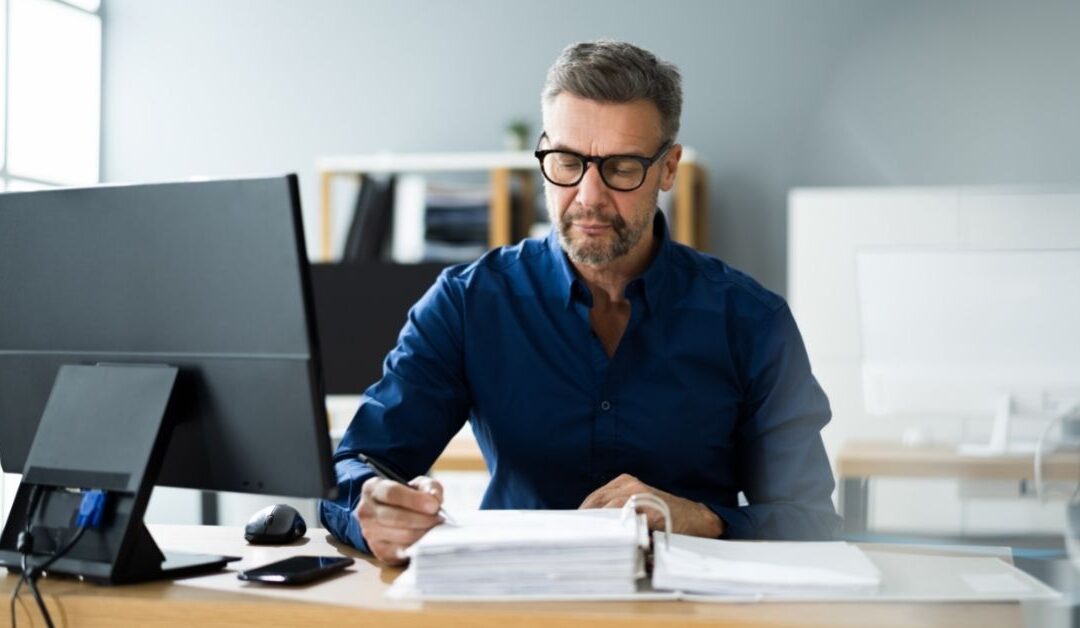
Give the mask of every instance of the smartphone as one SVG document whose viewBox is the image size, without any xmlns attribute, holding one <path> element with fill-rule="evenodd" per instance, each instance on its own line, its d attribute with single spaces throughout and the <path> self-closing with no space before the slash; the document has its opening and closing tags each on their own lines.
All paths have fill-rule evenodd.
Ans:
<svg viewBox="0 0 1080 628">
<path fill-rule="evenodd" d="M 255 568 L 239 572 L 237 577 L 241 580 L 279 584 L 302 584 L 312 582 L 329 576 L 344 569 L 354 563 L 354 559 L 347 557 L 296 556 Z"/>
</svg>

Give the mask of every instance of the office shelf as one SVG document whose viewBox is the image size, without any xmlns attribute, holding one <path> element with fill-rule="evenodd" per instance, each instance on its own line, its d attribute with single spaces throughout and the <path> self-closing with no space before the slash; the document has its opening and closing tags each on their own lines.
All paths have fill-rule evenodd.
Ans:
<svg viewBox="0 0 1080 628">
<path fill-rule="evenodd" d="M 489 210 L 488 246 L 495 247 L 509 244 L 527 234 L 536 214 L 533 205 L 538 165 L 531 151 L 505 151 L 501 152 L 390 153 L 330 156 L 319 159 L 316 165 L 321 187 L 321 221 L 319 259 L 329 262 L 332 258 L 333 224 L 333 207 L 332 188 L 335 177 L 353 177 L 363 181 L 364 176 L 380 174 L 441 172 L 489 172 L 492 198 Z M 676 240 L 700 249 L 705 247 L 706 193 L 705 172 L 692 149 L 684 148 L 673 193 L 672 231 Z M 522 202 L 517 217 L 511 212 L 511 188 L 516 178 Z"/>
</svg>

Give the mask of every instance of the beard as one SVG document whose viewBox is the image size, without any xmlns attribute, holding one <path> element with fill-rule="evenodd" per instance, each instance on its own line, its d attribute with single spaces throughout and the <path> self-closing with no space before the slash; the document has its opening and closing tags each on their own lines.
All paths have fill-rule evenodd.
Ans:
<svg viewBox="0 0 1080 628">
<path fill-rule="evenodd" d="M 559 217 L 558 228 L 559 239 L 562 248 L 574 263 L 596 266 L 605 265 L 629 253 L 640 241 L 646 230 L 652 227 L 656 209 L 659 189 L 657 189 L 648 205 L 636 208 L 629 223 L 618 212 L 608 215 L 594 208 L 570 207 Z M 611 228 L 611 238 L 595 238 L 573 233 L 573 222 L 582 220 L 607 225 Z M 549 207 L 553 207 L 552 200 L 549 196 Z"/>
</svg>

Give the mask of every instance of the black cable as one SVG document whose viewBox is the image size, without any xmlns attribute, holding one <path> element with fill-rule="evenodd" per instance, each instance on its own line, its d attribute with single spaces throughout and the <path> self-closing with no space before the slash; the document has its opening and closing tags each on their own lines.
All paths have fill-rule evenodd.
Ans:
<svg viewBox="0 0 1080 628">
<path fill-rule="evenodd" d="M 11 624 L 12 628 L 15 628 L 16 624 L 16 603 L 19 592 L 25 580 L 24 576 L 20 573 L 20 577 L 13 592 L 10 602 L 10 606 Z"/>
<path fill-rule="evenodd" d="M 72 539 L 39 566 L 31 566 L 27 571 L 27 563 L 25 554 L 23 564 L 24 578 L 35 599 L 48 628 L 54 628 L 53 622 L 36 585 L 36 580 L 53 564 L 68 553 L 80 539 L 85 531 L 86 527 L 79 527 Z"/>
<path fill-rule="evenodd" d="M 22 586 L 27 580 L 28 574 L 27 563 L 28 557 L 32 550 L 32 540 L 31 529 L 32 519 L 37 507 L 41 492 L 41 485 L 34 485 L 29 500 L 24 523 L 24 531 L 25 537 L 19 539 L 19 545 L 18 549 L 22 555 L 22 567 L 19 580 L 12 594 L 10 602 L 10 611 L 12 628 L 16 627 L 16 604 L 18 595 Z"/>
<path fill-rule="evenodd" d="M 29 533 L 31 529 L 32 519 L 38 505 L 42 493 L 42 489 L 41 485 L 34 484 L 32 490 L 28 506 L 27 516 L 24 525 L 24 530 Z"/>
<path fill-rule="evenodd" d="M 37 505 L 38 487 L 35 485 L 35 491 L 31 498 L 25 530 L 27 536 L 20 540 L 22 559 L 22 572 L 20 580 L 17 584 L 11 599 L 11 611 L 12 627 L 14 628 L 16 620 L 15 605 L 20 587 L 24 581 L 30 590 L 45 621 L 48 628 L 55 628 L 36 583 L 37 578 L 58 560 L 70 552 L 83 535 L 86 529 L 86 525 L 80 525 L 75 534 L 65 545 L 55 552 L 43 563 L 36 567 L 29 564 L 29 557 L 32 551 L 32 536 L 30 536 L 30 520 Z"/>
<path fill-rule="evenodd" d="M 22 566 L 24 574 L 24 579 L 34 598 L 40 611 L 44 618 L 48 628 L 54 628 L 51 618 L 41 596 L 35 581 L 36 577 L 33 572 L 27 570 L 28 562 L 27 557 L 24 553 L 22 560 Z"/>
<path fill-rule="evenodd" d="M 69 542 L 59 550 L 52 555 L 48 560 L 39 566 L 32 568 L 36 575 L 46 571 L 53 564 L 69 552 L 79 540 L 82 536 L 86 529 L 85 527 L 79 527 L 75 534 Z"/>
</svg>

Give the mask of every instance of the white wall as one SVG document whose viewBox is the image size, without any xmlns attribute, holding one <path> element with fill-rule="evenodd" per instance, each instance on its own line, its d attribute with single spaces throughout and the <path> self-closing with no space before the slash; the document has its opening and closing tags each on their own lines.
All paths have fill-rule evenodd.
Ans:
<svg viewBox="0 0 1080 628">
<path fill-rule="evenodd" d="M 323 155 L 382 151 L 488 150 L 501 147 L 502 129 L 510 119 L 525 118 L 539 131 L 538 95 L 546 68 L 566 43 L 603 36 L 636 41 L 681 66 L 685 89 L 682 140 L 695 147 L 709 171 L 711 251 L 783 293 L 798 264 L 788 264 L 787 192 L 794 186 L 936 185 L 1080 182 L 1080 37 L 1080 3 L 1070 1 L 896 0 L 689 0 L 667 4 L 646 0 L 520 2 L 411 0 L 104 0 L 103 175 L 106 181 L 139 181 L 291 171 L 300 173 L 309 243 L 316 241 L 314 160 Z M 949 229 L 924 191 L 912 190 L 913 212 L 882 225 L 856 217 L 855 227 L 874 237 L 901 234 L 932 240 Z M 854 399 L 835 389 L 836 419 L 825 435 L 831 446 L 846 436 L 874 435 L 879 428 L 860 423 Z M 816 343 L 815 365 L 828 382 L 854 375 L 827 363 L 832 346 Z M 811 227 L 817 239 L 849 226 L 828 217 Z M 166 520 L 189 513 L 197 497 L 176 498 L 177 511 L 160 514 Z M 854 315 L 851 298 L 838 303 L 833 315 L 849 322 Z M 800 307 L 799 320 L 804 329 L 816 326 L 814 313 Z M 1060 230 L 1031 237 L 1062 237 Z"/>
<path fill-rule="evenodd" d="M 823 434 L 832 460 L 842 444 L 850 440 L 901 440 L 905 431 L 915 430 L 928 440 L 951 444 L 961 440 L 965 426 L 959 421 L 929 421 L 919 416 L 872 417 L 863 408 L 858 307 L 856 288 L 856 252 L 861 249 L 886 248 L 989 249 L 1080 249 L 1080 187 L 1066 188 L 805 188 L 792 191 L 789 201 L 789 300 L 803 335 L 815 374 L 831 400 L 834 418 Z M 1060 502 L 1041 507 L 1028 500 L 959 500 L 957 482 L 884 480 L 873 484 L 871 522 L 877 526 L 929 531 L 999 531 L 1062 530 L 1064 513 Z M 970 437 L 986 438 L 991 422 L 967 424 Z"/>
<path fill-rule="evenodd" d="M 684 76 L 685 98 L 682 139 L 697 149 L 710 174 L 710 249 L 782 293 L 785 288 L 786 194 L 791 186 L 969 184 L 1079 182 L 1080 100 L 1080 3 L 1063 0 L 1014 1 L 986 0 L 814 0 L 686 0 L 671 4 L 642 0 L 520 2 L 411 0 L 104 0 L 103 178 L 109 181 L 162 180 L 191 176 L 298 171 L 309 219 L 316 206 L 315 159 L 323 155 L 382 151 L 490 150 L 502 147 L 502 129 L 511 119 L 526 118 L 539 132 L 538 96 L 546 68 L 567 43 L 604 36 L 636 41 L 679 65 Z"/>
</svg>

